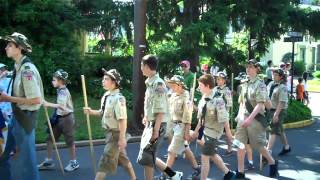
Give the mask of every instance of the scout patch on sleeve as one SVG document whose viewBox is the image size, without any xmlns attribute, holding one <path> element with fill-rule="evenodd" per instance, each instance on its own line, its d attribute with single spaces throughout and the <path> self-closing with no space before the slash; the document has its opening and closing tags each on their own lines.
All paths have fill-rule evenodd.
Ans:
<svg viewBox="0 0 320 180">
<path fill-rule="evenodd" d="M 60 90 L 58 93 L 59 96 L 67 96 L 67 92 L 64 90 Z"/>
<path fill-rule="evenodd" d="M 259 91 L 266 91 L 266 85 L 263 83 L 259 83 L 258 88 Z"/>
<path fill-rule="evenodd" d="M 125 98 L 124 97 L 120 97 L 119 100 L 121 106 L 125 106 L 126 104 Z"/>
<path fill-rule="evenodd" d="M 163 83 L 162 82 L 158 82 L 155 89 L 155 93 L 157 94 L 161 94 L 161 95 L 165 93 L 166 91 L 166 90 Z"/>
<path fill-rule="evenodd" d="M 24 78 L 27 80 L 32 80 L 33 78 L 34 72 L 30 70 L 26 70 L 22 72 L 23 79 Z"/>
</svg>

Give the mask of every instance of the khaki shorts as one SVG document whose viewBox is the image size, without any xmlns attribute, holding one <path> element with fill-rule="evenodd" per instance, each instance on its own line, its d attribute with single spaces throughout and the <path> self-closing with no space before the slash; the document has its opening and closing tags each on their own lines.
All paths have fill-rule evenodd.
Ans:
<svg viewBox="0 0 320 180">
<path fill-rule="evenodd" d="M 189 143 L 186 141 L 185 141 L 183 137 L 179 136 L 173 136 L 172 142 L 171 143 L 168 148 L 168 151 L 176 154 L 181 155 L 188 147 L 189 149 Z"/>
<path fill-rule="evenodd" d="M 254 119 L 251 124 L 251 125 L 246 128 L 242 128 L 240 123 L 238 123 L 237 129 L 236 131 L 235 138 L 244 144 L 247 144 L 248 140 L 249 141 L 251 146 L 256 149 L 260 151 L 266 144 L 266 130 L 261 124 L 261 123 Z"/>
<path fill-rule="evenodd" d="M 62 117 L 59 117 L 58 124 L 52 127 L 53 133 L 56 141 L 58 141 L 58 140 L 62 134 L 63 134 L 65 141 L 65 142 L 69 148 L 71 146 L 74 144 L 74 134 L 75 124 L 74 115 L 75 114 L 71 113 L 67 115 Z M 52 137 L 51 139 L 50 133 L 47 138 L 47 142 L 48 141 L 52 142 Z"/>
<path fill-rule="evenodd" d="M 208 156 L 212 156 L 216 154 L 217 152 L 218 143 L 217 139 L 209 137 L 210 136 L 204 135 L 204 138 L 205 142 L 202 148 L 202 154 Z"/>
<path fill-rule="evenodd" d="M 270 133 L 273 134 L 277 135 L 281 135 L 281 134 L 283 131 L 283 122 L 286 116 L 287 116 L 287 112 L 286 110 L 282 110 L 279 115 L 279 121 L 277 123 L 273 123 L 271 119 L 270 126 L 271 130 Z M 271 116 L 272 118 L 275 111 L 272 111 L 272 116 Z"/>
<path fill-rule="evenodd" d="M 173 133 L 174 122 L 173 124 L 172 120 L 168 120 L 166 124 L 166 130 L 165 137 L 173 137 L 174 131 Z"/>
<path fill-rule="evenodd" d="M 130 162 L 125 150 L 119 150 L 118 145 L 119 135 L 119 131 L 106 131 L 106 137 L 105 142 L 106 140 L 106 145 L 104 149 L 104 151 L 99 161 L 98 171 L 100 172 L 104 172 L 108 174 L 115 174 L 118 166 L 119 165 L 125 167 L 126 165 L 127 167 Z"/>
</svg>

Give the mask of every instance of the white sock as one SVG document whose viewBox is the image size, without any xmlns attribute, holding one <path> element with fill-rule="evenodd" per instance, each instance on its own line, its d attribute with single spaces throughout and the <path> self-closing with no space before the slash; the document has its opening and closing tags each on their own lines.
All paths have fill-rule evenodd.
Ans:
<svg viewBox="0 0 320 180">
<path fill-rule="evenodd" d="M 285 145 L 284 149 L 285 147 L 285 150 L 287 150 L 291 147 L 289 145 Z"/>
<path fill-rule="evenodd" d="M 248 160 L 249 164 L 253 164 L 253 161 L 252 160 Z"/>
</svg>

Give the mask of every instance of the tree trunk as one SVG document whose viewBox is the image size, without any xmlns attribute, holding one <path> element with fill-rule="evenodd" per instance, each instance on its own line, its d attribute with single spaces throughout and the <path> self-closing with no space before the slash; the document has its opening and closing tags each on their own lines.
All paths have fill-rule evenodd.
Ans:
<svg viewBox="0 0 320 180">
<path fill-rule="evenodd" d="M 133 72 L 133 81 L 132 85 L 133 95 L 133 125 L 137 128 L 141 128 L 142 126 L 143 106 L 144 100 L 144 96 L 145 88 L 144 81 L 141 70 L 140 71 L 141 60 L 145 53 L 146 37 L 146 23 L 147 19 L 146 15 L 147 5 L 147 0 L 135 0 L 134 9 L 134 49 Z"/>
</svg>

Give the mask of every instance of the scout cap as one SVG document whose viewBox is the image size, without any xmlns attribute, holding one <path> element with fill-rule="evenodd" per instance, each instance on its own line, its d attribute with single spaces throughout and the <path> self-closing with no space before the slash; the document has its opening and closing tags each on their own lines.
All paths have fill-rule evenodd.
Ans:
<svg viewBox="0 0 320 180">
<path fill-rule="evenodd" d="M 284 71 L 282 69 L 278 68 L 279 69 L 274 69 L 273 72 L 279 74 L 279 76 L 284 77 L 285 75 Z"/>
<path fill-rule="evenodd" d="M 102 69 L 102 70 L 105 76 L 106 75 L 110 77 L 115 81 L 118 86 L 120 86 L 120 82 L 122 79 L 121 75 L 120 74 L 116 69 L 112 69 L 108 71 L 103 68 Z"/>
<path fill-rule="evenodd" d="M 244 72 L 240 72 L 236 78 L 235 76 L 235 80 L 239 80 L 240 82 L 244 82 L 248 80 L 247 74 Z"/>
<path fill-rule="evenodd" d="M 216 74 L 216 77 L 220 77 L 226 79 L 227 78 L 227 74 L 225 70 L 223 71 L 221 71 Z"/>
<path fill-rule="evenodd" d="M 68 79 L 68 73 L 62 69 L 58 69 L 54 74 L 53 76 L 59 79 L 61 79 L 68 83 L 69 82 Z"/>
<path fill-rule="evenodd" d="M 184 83 L 184 78 L 182 76 L 178 75 L 174 75 L 174 76 L 167 80 L 165 81 L 168 83 L 173 83 L 181 86 L 185 89 L 187 89 Z"/>
<path fill-rule="evenodd" d="M 188 60 L 185 60 L 181 61 L 180 65 L 182 66 L 183 65 L 187 66 L 185 67 L 190 67 L 190 62 Z"/>
<path fill-rule="evenodd" d="M 30 44 L 29 45 L 28 40 L 26 36 L 20 33 L 14 32 L 13 34 L 5 36 L 5 37 L 0 36 L 0 39 L 4 40 L 8 42 L 12 42 L 22 47 L 22 49 L 29 53 L 33 52 L 32 51 L 32 48 Z"/>
</svg>

